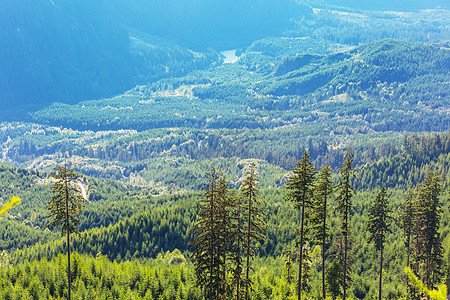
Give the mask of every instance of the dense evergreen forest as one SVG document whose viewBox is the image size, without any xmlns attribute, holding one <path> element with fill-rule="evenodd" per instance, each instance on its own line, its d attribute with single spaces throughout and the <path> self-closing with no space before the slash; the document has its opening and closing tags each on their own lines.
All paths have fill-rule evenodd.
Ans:
<svg viewBox="0 0 450 300">
<path fill-rule="evenodd" d="M 207 195 L 201 191 L 185 194 L 154 197 L 151 189 L 83 176 L 79 179 L 87 187 L 89 200 L 78 217 L 80 235 L 73 235 L 72 247 L 75 252 L 72 265 L 73 297 L 85 299 L 102 299 L 110 295 L 117 299 L 133 297 L 139 299 L 201 299 L 202 289 L 198 286 L 190 244 L 193 240 L 192 231 L 198 217 L 198 203 Z M 400 152 L 369 164 L 354 164 L 355 176 L 350 182 L 355 190 L 349 217 L 349 231 L 351 235 L 350 270 L 347 296 L 361 299 L 375 296 L 377 292 L 378 268 L 377 252 L 369 241 L 369 233 L 366 229 L 372 205 L 382 186 L 387 186 L 386 194 L 393 219 L 390 224 L 392 233 L 386 235 L 383 272 L 383 298 L 398 299 L 410 292 L 403 268 L 409 259 L 418 261 L 419 257 L 410 258 L 405 247 L 406 234 L 402 234 L 404 212 L 408 197 L 407 189 L 412 187 L 417 195 L 425 193 L 433 169 L 439 177 L 436 202 L 441 207 L 437 232 L 441 245 L 441 262 L 438 269 L 443 279 L 448 278 L 450 209 L 448 204 L 449 164 L 448 134 L 404 136 Z M 46 203 L 51 193 L 51 183 L 47 173 L 20 169 L 3 165 L 1 169 L 3 200 L 15 194 L 23 199 L 21 204 L 11 209 L 7 217 L 2 216 L 2 282 L 2 298 L 50 299 L 64 296 L 67 291 L 67 280 L 64 266 L 65 238 L 43 229 L 47 221 Z M 252 263 L 251 279 L 253 288 L 250 299 L 289 299 L 297 296 L 296 287 L 298 268 L 295 254 L 298 250 L 296 229 L 300 227 L 300 220 L 292 202 L 286 201 L 288 184 L 286 180 L 281 188 L 262 188 L 258 194 L 263 204 L 264 218 L 264 238 L 255 243 L 255 257 Z M 329 236 L 324 247 L 311 233 L 313 212 L 308 213 L 305 254 L 307 258 L 304 274 L 308 274 L 303 294 L 318 298 L 322 291 L 322 267 L 321 250 L 325 250 L 325 272 L 332 272 L 340 239 L 340 217 L 337 211 L 339 189 L 329 195 L 327 225 Z M 327 280 L 326 287 L 328 297 L 342 295 L 342 289 L 333 289 Z M 339 166 L 329 176 L 336 185 L 340 179 Z M 243 178 L 248 175 L 251 159 L 241 171 Z M 237 188 L 243 189 L 244 181 Z M 202 179 L 200 186 L 208 182 Z"/>
</svg>

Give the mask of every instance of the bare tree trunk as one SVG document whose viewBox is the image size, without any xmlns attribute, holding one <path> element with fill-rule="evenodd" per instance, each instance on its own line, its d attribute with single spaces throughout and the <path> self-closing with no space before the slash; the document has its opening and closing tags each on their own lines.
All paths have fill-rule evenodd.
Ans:
<svg viewBox="0 0 450 300">
<path fill-rule="evenodd" d="M 411 233 L 409 233 L 407 237 L 407 266 L 410 267 L 410 258 L 411 252 L 410 245 Z M 412 291 L 409 278 L 407 275 L 407 290 L 409 297 L 412 293 Z M 411 230 L 411 229 L 412 228 L 408 229 Z"/>
<path fill-rule="evenodd" d="M 236 268 L 239 273 L 237 277 L 236 284 L 236 300 L 240 300 L 241 296 L 240 288 L 241 278 L 241 239 L 240 241 L 241 235 L 240 236 L 241 228 L 241 204 L 239 199 L 238 206 L 239 211 L 237 215 L 237 244 L 237 258 L 236 260 L 239 264 Z"/>
<path fill-rule="evenodd" d="M 209 286 L 209 297 L 213 298 L 213 291 L 214 293 L 213 286 L 214 262 L 215 257 L 213 248 L 216 241 L 211 238 L 209 239 L 210 247 L 210 253 L 211 259 L 210 263 Z M 213 184 L 212 183 L 211 194 L 210 205 L 211 209 L 209 217 L 210 219 L 210 230 L 209 234 L 213 233 L 211 237 L 215 237 L 214 220 L 214 216 L 212 210 L 214 206 L 215 194 L 214 185 L 215 187 L 215 180 Z"/>
<path fill-rule="evenodd" d="M 236 286 L 236 299 L 239 300 L 240 300 L 240 281 L 238 278 Z"/>
<path fill-rule="evenodd" d="M 380 263 L 379 280 L 379 300 L 381 300 L 382 294 L 382 271 L 383 255 L 383 249 L 381 249 L 380 252 Z"/>
<path fill-rule="evenodd" d="M 301 300 L 301 292 L 302 274 L 302 269 L 303 249 L 303 241 L 304 237 L 303 235 L 304 225 L 305 205 L 305 200 L 303 200 L 302 211 L 301 222 L 300 241 L 300 251 L 299 268 L 298 287 L 298 300 Z"/>
<path fill-rule="evenodd" d="M 70 256 L 70 234 L 71 233 L 67 232 L 67 238 L 68 262 L 68 300 L 71 300 L 71 273 Z"/>
<path fill-rule="evenodd" d="M 326 197 L 325 195 L 324 210 L 323 228 L 323 232 L 322 249 L 322 285 L 323 299 L 326 299 L 326 295 L 325 276 L 325 252 L 326 232 L 326 214 L 327 206 Z"/>
<path fill-rule="evenodd" d="M 252 202 L 252 198 L 251 193 L 249 193 L 249 197 L 248 202 L 249 200 L 248 217 L 247 240 L 246 245 L 247 249 L 246 258 L 246 281 L 245 300 L 249 300 L 249 291 L 250 283 L 249 279 L 250 259 L 250 248 L 251 222 L 251 216 Z"/>
<path fill-rule="evenodd" d="M 347 247 L 348 241 L 348 236 L 347 227 L 348 227 L 347 225 L 345 229 L 344 242 L 344 265 L 343 284 L 343 300 L 346 300 L 347 280 L 347 251 L 348 245 Z"/>
<path fill-rule="evenodd" d="M 68 300 L 71 300 L 71 275 L 70 256 L 70 232 L 68 227 L 67 230 L 67 243 L 68 263 Z M 67 181 L 65 182 L 66 196 L 66 219 L 67 225 L 69 222 L 69 194 Z"/>
</svg>

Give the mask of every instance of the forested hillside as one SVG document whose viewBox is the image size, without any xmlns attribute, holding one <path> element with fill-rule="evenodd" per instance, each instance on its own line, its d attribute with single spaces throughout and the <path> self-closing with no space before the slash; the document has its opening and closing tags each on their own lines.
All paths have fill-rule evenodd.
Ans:
<svg viewBox="0 0 450 300">
<path fill-rule="evenodd" d="M 258 159 L 263 170 L 261 182 L 264 187 L 281 187 L 285 182 L 285 171 L 291 169 L 305 149 L 318 166 L 328 161 L 333 168 L 340 166 L 347 145 L 353 145 L 358 163 L 372 163 L 402 152 L 403 135 L 426 131 L 444 132 L 448 130 L 449 84 L 449 52 L 446 48 L 423 44 L 384 40 L 350 49 L 340 44 L 328 43 L 325 49 L 322 43 L 314 39 L 268 38 L 253 43 L 234 64 L 228 64 L 175 79 L 164 79 L 151 84 L 139 86 L 119 96 L 107 99 L 87 101 L 74 105 L 58 103 L 28 115 L 34 123 L 4 123 L 0 130 L 0 137 L 3 160 L 23 167 L 50 170 L 55 164 L 55 160 L 66 152 L 77 160 L 83 173 L 92 176 L 119 180 L 135 185 L 147 185 L 156 194 L 165 194 L 183 190 L 200 189 L 202 176 L 214 165 L 221 165 L 233 187 L 238 186 L 242 176 L 240 172 L 247 159 Z"/>
<path fill-rule="evenodd" d="M 90 288 L 100 295 L 110 292 L 121 297 L 132 294 L 143 298 L 148 292 L 171 299 L 162 289 L 156 290 L 147 286 L 143 272 L 153 272 L 151 268 L 157 268 L 169 276 L 158 286 L 174 289 L 174 293 L 184 293 L 181 299 L 190 293 L 199 297 L 200 291 L 195 285 L 192 262 L 189 255 L 190 233 L 197 214 L 196 202 L 203 197 L 202 192 L 171 196 L 154 197 L 148 187 L 140 187 L 83 176 L 81 180 L 87 189 L 89 199 L 80 215 L 80 236 L 74 236 L 73 249 L 82 256 L 75 256 L 73 274 L 77 296 Z M 375 295 L 377 258 L 373 246 L 368 244 L 366 226 L 370 206 L 382 185 L 388 187 L 387 194 L 394 219 L 398 219 L 407 188 L 419 186 L 430 171 L 435 169 L 442 177 L 443 193 L 439 200 L 443 208 L 440 229 L 444 252 L 443 257 L 448 263 L 450 236 L 450 210 L 447 202 L 449 181 L 449 135 L 430 134 L 403 137 L 402 151 L 370 164 L 356 161 L 356 176 L 351 184 L 356 188 L 351 217 L 352 251 L 351 295 L 361 299 Z M 7 217 L 2 216 L 2 233 L 1 248 L 8 251 L 3 260 L 10 264 L 11 268 L 3 269 L 3 295 L 23 295 L 36 293 L 36 287 L 44 297 L 63 295 L 67 281 L 44 278 L 38 274 L 45 268 L 55 268 L 64 257 L 55 257 L 60 253 L 64 253 L 64 242 L 57 233 L 51 233 L 43 229 L 46 222 L 46 202 L 50 196 L 50 182 L 47 172 L 32 172 L 3 165 L 1 171 L 3 190 L 2 198 L 7 199 L 13 194 L 20 196 L 23 203 L 12 209 Z M 284 266 L 287 250 L 292 251 L 296 237 L 295 230 L 299 225 L 299 219 L 292 204 L 284 200 L 286 196 L 285 182 L 278 189 L 263 189 L 260 194 L 264 202 L 266 239 L 258 244 L 254 279 L 259 278 L 255 283 L 254 299 L 281 299 L 283 293 L 294 295 L 295 287 L 287 279 Z M 392 222 L 392 234 L 388 235 L 385 253 L 385 294 L 387 299 L 397 299 L 406 293 L 406 284 L 402 269 L 406 263 L 405 238 L 399 234 L 400 223 Z M 309 294 L 319 293 L 321 268 L 318 243 L 311 241 L 309 245 L 312 252 L 310 262 L 311 278 Z M 331 232 L 327 260 L 331 262 L 334 244 L 338 239 L 337 229 L 339 217 L 331 213 L 329 223 Z M 138 277 L 108 279 L 101 275 L 105 268 L 117 268 L 117 273 L 125 268 Z M 169 279 L 181 270 L 188 278 L 182 279 L 183 287 Z M 16 281 L 12 279 L 21 274 L 31 274 L 30 281 Z M 158 270 L 151 281 L 153 286 L 160 276 Z M 330 212 L 338 204 L 331 197 Z M 21 262 L 39 260 L 28 267 Z M 112 280 L 110 285 L 100 284 L 101 280 Z M 121 285 L 127 282 L 135 282 L 124 289 Z M 335 183 L 338 178 L 336 169 L 333 176 Z M 63 272 L 61 266 L 51 272 Z M 205 179 L 199 179 L 198 185 L 205 184 Z M 169 254 L 177 248 L 184 256 L 177 252 Z M 249 169 L 245 168 L 240 172 L 244 173 Z M 111 265 L 110 261 L 118 262 Z"/>
<path fill-rule="evenodd" d="M 156 84 L 141 86 L 115 98 L 84 102 L 75 105 L 55 104 L 31 115 L 34 122 L 85 130 L 132 129 L 142 130 L 167 127 L 218 128 L 272 128 L 284 125 L 295 125 L 301 122 L 307 123 L 350 124 L 358 124 L 358 128 L 377 131 L 400 130 L 444 130 L 449 121 L 446 112 L 449 102 L 450 50 L 437 47 L 386 40 L 362 46 L 348 51 L 322 55 L 314 53 L 286 56 L 286 51 L 276 47 L 288 45 L 296 47 L 294 52 L 301 53 L 309 41 L 299 43 L 275 39 L 264 42 L 265 52 L 255 52 L 260 45 L 256 44 L 249 48 L 238 63 L 196 73 L 177 80 L 163 81 Z M 274 66 L 270 69 L 259 68 L 259 65 Z M 277 51 L 270 51 L 273 46 Z"/>
</svg>

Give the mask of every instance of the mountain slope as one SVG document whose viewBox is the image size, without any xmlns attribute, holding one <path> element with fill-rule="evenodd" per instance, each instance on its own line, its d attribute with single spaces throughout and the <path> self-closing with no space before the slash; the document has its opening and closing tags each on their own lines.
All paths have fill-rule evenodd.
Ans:
<svg viewBox="0 0 450 300">
<path fill-rule="evenodd" d="M 20 0 L 7 0 L 0 3 L 0 45 L 0 67 L 0 108 L 11 110 L 0 117 L 11 118 L 13 110 L 23 105 L 38 107 L 56 101 L 70 103 L 112 96 L 140 84 L 167 77 L 183 75 L 193 70 L 207 67 L 220 60 L 217 53 L 209 48 L 231 47 L 249 43 L 255 39 L 274 34 L 280 34 L 289 24 L 289 18 L 301 8 L 291 0 L 280 1 L 275 5 L 269 0 L 254 5 L 252 1 L 214 2 L 201 0 L 176 2 L 168 1 L 116 1 Z M 165 37 L 163 46 L 158 41 L 164 40 L 153 36 Z M 197 54 L 187 47 L 198 49 Z M 237 36 L 242 38 L 235 42 Z"/>
<path fill-rule="evenodd" d="M 306 122 L 314 122 L 319 117 L 324 117 L 333 123 L 342 121 L 341 116 L 349 117 L 344 123 L 349 124 L 355 121 L 354 117 L 362 118 L 361 126 L 367 126 L 377 131 L 396 130 L 420 130 L 445 131 L 449 121 L 447 111 L 450 104 L 450 50 L 433 46 L 389 40 L 383 40 L 343 52 L 328 54 L 319 54 L 303 50 L 301 45 L 297 45 L 299 53 L 295 56 L 285 56 L 283 51 L 275 55 L 255 52 L 251 46 L 236 64 L 220 66 L 207 71 L 200 71 L 181 78 L 138 87 L 114 98 L 83 102 L 76 105 L 55 104 L 31 115 L 33 122 L 59 126 L 66 126 L 82 130 L 129 129 L 145 130 L 152 128 L 177 127 L 206 128 L 271 128 L 299 122 L 299 117 Z M 281 39 L 268 42 L 277 45 L 291 42 Z"/>
</svg>

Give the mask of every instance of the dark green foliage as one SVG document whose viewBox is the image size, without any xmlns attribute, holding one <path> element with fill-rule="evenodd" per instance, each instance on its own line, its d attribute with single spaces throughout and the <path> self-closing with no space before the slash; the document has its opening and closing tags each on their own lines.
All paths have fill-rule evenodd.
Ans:
<svg viewBox="0 0 450 300">
<path fill-rule="evenodd" d="M 293 169 L 293 175 L 289 178 L 289 182 L 287 183 L 286 188 L 289 191 L 286 196 L 286 201 L 290 201 L 294 202 L 294 207 L 300 211 L 300 241 L 299 245 L 300 250 L 299 259 L 299 263 L 298 292 L 298 299 L 301 300 L 301 292 L 303 284 L 302 282 L 303 256 L 304 249 L 305 247 L 304 240 L 305 229 L 304 229 L 306 216 L 310 213 L 306 211 L 312 206 L 313 198 L 313 189 L 315 177 L 315 169 L 311 163 L 309 154 L 305 151 L 301 159 L 297 164 L 297 167 Z"/>
<path fill-rule="evenodd" d="M 79 176 L 72 167 L 68 165 L 66 160 L 63 166 L 55 168 L 56 173 L 51 175 L 55 181 L 52 185 L 52 198 L 48 202 L 48 212 L 49 223 L 45 226 L 52 229 L 55 227 L 61 227 L 61 234 L 67 236 L 67 241 L 66 245 L 68 258 L 68 267 L 67 271 L 68 281 L 68 299 L 71 300 L 71 288 L 72 282 L 71 278 L 70 255 L 70 233 L 78 233 L 77 227 L 79 223 L 78 215 L 79 215 L 85 201 L 77 184 L 77 180 Z"/>
<path fill-rule="evenodd" d="M 353 237 L 350 233 L 346 238 L 340 231 L 341 224 L 342 220 L 339 217 L 339 227 L 335 229 L 337 232 L 333 240 L 332 246 L 331 246 L 329 251 L 330 255 L 330 260 L 334 263 L 340 264 L 338 269 L 340 272 L 337 277 L 334 284 L 339 284 L 339 293 L 343 298 L 344 291 L 349 295 L 350 289 L 353 285 L 354 271 L 353 263 L 355 262 L 355 257 L 357 253 L 361 255 L 360 251 L 363 249 L 355 249 L 354 246 L 355 242 Z M 346 272 L 344 272 L 344 267 L 346 267 Z M 343 287 L 347 286 L 347 290 Z M 366 259 L 360 258 L 364 261 Z M 358 225 L 361 226 L 362 224 Z"/>
<path fill-rule="evenodd" d="M 250 278 L 251 262 L 256 253 L 256 243 L 264 241 L 265 237 L 263 219 L 262 202 L 260 198 L 255 164 L 251 163 L 240 189 L 240 195 L 229 195 L 228 188 L 224 177 L 219 177 L 213 168 L 207 175 L 207 183 L 205 187 L 205 197 L 197 203 L 199 210 L 194 228 L 190 231 L 193 238 L 191 243 L 192 255 L 195 264 L 198 286 L 201 287 L 207 299 L 224 299 L 230 294 L 237 298 L 249 299 L 253 283 Z M 232 271 L 233 277 L 231 287 L 228 286 L 226 275 Z"/>
<path fill-rule="evenodd" d="M 226 179 L 222 174 L 219 180 L 217 193 L 219 198 L 219 200 L 214 208 L 216 211 L 216 216 L 217 229 L 215 233 L 217 239 L 216 243 L 217 251 L 217 260 L 221 267 L 220 270 L 221 271 L 220 278 L 221 284 L 218 289 L 220 298 L 224 299 L 231 291 L 228 285 L 226 276 L 228 272 L 230 272 L 231 268 L 228 263 L 231 253 L 230 248 L 233 240 L 232 237 L 233 236 L 231 223 L 230 208 L 232 203 L 230 199 L 229 190 L 227 184 Z"/>
<path fill-rule="evenodd" d="M 231 256 L 230 261 L 233 266 L 231 271 L 233 276 L 232 285 L 232 294 L 234 295 L 234 299 L 239 300 L 245 298 L 245 293 L 243 287 L 245 288 L 246 284 L 243 279 L 245 251 L 244 245 L 245 239 L 245 201 L 240 194 L 236 193 L 230 196 L 231 204 L 231 241 Z"/>
<path fill-rule="evenodd" d="M 197 203 L 199 210 L 195 225 L 191 232 L 193 237 L 191 242 L 192 256 L 195 266 L 195 270 L 197 278 L 197 284 L 203 291 L 207 299 L 223 299 L 226 295 L 226 263 L 228 256 L 229 238 L 228 199 L 226 183 L 224 178 L 219 177 L 213 168 L 211 172 L 206 175 L 207 179 L 205 186 L 205 196 Z"/>
<path fill-rule="evenodd" d="M 416 215 L 415 214 L 416 209 L 415 208 L 415 200 L 416 196 L 413 189 L 409 189 L 406 194 L 404 201 L 400 207 L 400 222 L 399 226 L 402 230 L 405 237 L 405 246 L 407 250 L 407 255 L 406 266 L 410 268 L 411 260 L 411 252 L 412 242 L 414 231 L 414 223 Z M 408 296 L 413 297 L 414 290 L 408 279 L 407 283 L 408 289 Z"/>
<path fill-rule="evenodd" d="M 304 294 L 308 294 L 311 290 L 311 268 L 312 261 L 311 254 L 312 256 L 311 250 L 309 247 L 309 245 L 305 245 L 303 249 L 302 262 L 302 276 L 301 289 Z"/>
<path fill-rule="evenodd" d="M 405 189 L 411 186 L 416 185 L 423 181 L 430 169 L 438 170 L 443 176 L 444 184 L 448 185 L 449 163 L 448 156 L 450 152 L 450 131 L 445 134 L 431 133 L 425 133 L 421 135 L 414 134 L 409 136 L 407 135 L 403 137 L 402 147 L 404 151 L 395 155 L 385 157 L 378 161 L 366 166 L 362 166 L 359 170 L 359 178 L 355 182 L 355 187 L 358 188 L 366 187 L 371 188 L 384 186 L 389 187 L 397 187 Z"/>
<path fill-rule="evenodd" d="M 58 239 L 59 235 L 55 233 L 40 230 L 40 228 L 32 227 L 21 223 L 15 220 L 7 220 L 4 217 L 0 223 L 0 249 L 6 250 L 19 249 L 34 245 L 39 242 L 44 243 L 50 240 Z"/>
<path fill-rule="evenodd" d="M 248 300 L 249 298 L 253 283 L 250 278 L 250 271 L 253 270 L 251 263 L 251 259 L 253 259 L 256 253 L 256 245 L 265 239 L 263 203 L 259 193 L 258 184 L 259 183 L 256 164 L 253 161 L 249 166 L 244 180 L 240 188 L 244 202 L 243 225 L 244 238 L 242 247 L 244 249 L 246 261 L 245 268 L 245 277 L 243 281 L 243 285 L 245 288 L 244 300 Z"/>
<path fill-rule="evenodd" d="M 417 187 L 416 217 L 415 257 L 416 263 L 423 275 L 422 279 L 425 285 L 431 288 L 435 287 L 441 280 L 443 275 L 442 264 L 443 266 L 443 255 L 442 240 L 439 231 L 440 223 L 442 219 L 442 205 L 440 197 L 442 192 L 442 181 L 441 176 L 433 172 L 429 172 L 424 181 Z"/>
<path fill-rule="evenodd" d="M 115 263 L 100 255 L 96 257 L 80 255 L 76 253 L 72 256 L 73 299 L 162 299 L 166 300 L 181 299 L 202 300 L 201 292 L 195 285 L 195 275 L 190 264 L 185 264 L 183 255 L 175 251 L 161 256 L 154 260 Z M 49 261 L 44 259 L 39 261 L 26 262 L 0 269 L 0 299 L 33 299 L 44 300 L 65 298 L 68 283 L 65 275 L 67 262 L 67 256 L 57 255 Z"/>
<path fill-rule="evenodd" d="M 72 248 L 77 252 L 94 256 L 99 253 L 111 260 L 121 261 L 133 259 L 156 258 L 159 253 L 173 250 L 177 248 L 187 252 L 189 239 L 188 231 L 195 220 L 196 212 L 194 200 L 187 197 L 176 198 L 172 198 L 179 201 L 177 206 L 169 208 L 174 202 L 167 202 L 167 206 L 147 206 L 150 211 L 143 213 L 137 213 L 133 216 L 120 221 L 107 227 L 94 228 L 87 230 L 72 238 Z M 21 251 L 16 252 L 14 258 L 18 261 L 25 259 L 31 260 L 45 258 L 49 259 L 63 251 L 65 244 L 63 239 L 46 243 L 40 243 Z M 120 204 L 124 207 L 131 205 L 138 209 L 138 202 Z M 110 209 L 106 206 L 105 210 Z"/>
<path fill-rule="evenodd" d="M 347 152 L 344 158 L 344 162 L 340 170 L 340 177 L 339 182 L 336 187 L 338 194 L 336 198 L 337 204 L 336 210 L 340 212 L 341 216 L 340 221 L 340 233 L 343 238 L 342 248 L 343 253 L 342 278 L 343 299 L 345 300 L 347 295 L 348 281 L 348 271 L 349 237 L 350 233 L 349 228 L 349 218 L 352 207 L 351 199 L 354 195 L 355 191 L 351 184 L 351 179 L 354 175 L 352 166 L 353 158 L 352 148 L 349 147 Z"/>
<path fill-rule="evenodd" d="M 407 258 L 407 266 L 411 266 L 415 273 L 420 274 L 421 279 L 427 287 L 432 288 L 438 285 L 445 274 L 441 267 L 444 263 L 444 249 L 442 245 L 443 239 L 439 230 L 443 216 L 443 204 L 440 198 L 443 191 L 442 182 L 442 177 L 438 172 L 429 171 L 423 182 L 420 183 L 415 190 L 410 189 L 407 193 L 403 204 L 401 207 L 401 221 L 400 225 L 406 236 Z M 410 297 L 418 297 L 418 292 L 408 281 L 408 293 Z"/>
<path fill-rule="evenodd" d="M 369 238 L 369 242 L 373 242 L 377 251 L 381 251 L 384 247 L 386 240 L 386 234 L 391 232 L 389 224 L 391 217 L 390 215 L 391 211 L 388 207 L 389 203 L 386 192 L 386 190 L 383 186 L 377 195 L 377 196 L 372 206 L 369 211 L 369 217 L 368 222 L 367 229 L 370 234 Z"/>
<path fill-rule="evenodd" d="M 333 192 L 332 169 L 328 166 L 322 167 L 317 176 L 315 189 L 314 190 L 314 202 L 311 215 L 311 223 L 313 224 L 314 236 L 316 242 L 321 243 L 322 255 L 322 297 L 326 299 L 325 272 L 325 262 L 326 240 L 329 235 L 329 226 L 327 222 L 327 211 L 330 199 Z"/>
<path fill-rule="evenodd" d="M 198 212 L 195 204 L 200 196 L 196 193 L 167 196 L 154 196 L 152 189 L 145 186 L 130 185 L 115 181 L 80 177 L 87 189 L 90 202 L 80 215 L 80 237 L 73 236 L 72 246 L 79 252 L 93 256 L 102 254 L 111 261 L 116 260 L 115 266 L 123 266 L 128 264 L 145 265 L 149 257 L 165 257 L 164 252 L 178 247 L 184 255 L 189 256 L 187 245 L 190 239 L 188 234 Z M 45 218 L 45 211 L 41 200 L 50 194 L 50 187 L 44 173 L 18 169 L 0 165 L 0 187 L 6 196 L 12 187 L 26 201 L 11 213 L 1 234 L 1 243 L 9 246 L 8 256 L 11 264 L 10 270 L 20 268 L 25 260 L 31 261 L 45 257 L 50 259 L 64 250 L 64 240 L 58 240 L 56 235 L 44 232 L 35 227 Z M 252 262 L 253 271 L 250 276 L 253 283 L 252 297 L 256 299 L 284 299 L 295 295 L 295 284 L 290 284 L 283 272 L 284 258 L 277 257 L 295 245 L 295 235 L 292 229 L 299 227 L 300 221 L 291 204 L 283 201 L 284 189 L 261 189 L 260 194 L 264 199 L 267 216 L 264 221 L 266 225 L 267 239 L 257 244 Z M 348 257 L 353 258 L 351 277 L 352 281 L 348 290 L 348 297 L 365 298 L 374 298 L 376 294 L 376 278 L 378 270 L 375 266 L 378 259 L 374 254 L 374 248 L 367 243 L 368 236 L 365 232 L 370 208 L 378 190 L 361 187 L 351 200 L 353 205 L 349 218 L 349 230 L 352 234 L 353 253 Z M 384 256 L 385 264 L 383 283 L 383 293 L 386 299 L 398 299 L 407 295 L 405 279 L 402 270 L 407 263 L 407 249 L 398 234 L 386 236 Z M 182 299 L 198 299 L 202 294 L 195 286 L 194 265 L 176 253 L 166 260 L 174 263 L 179 261 L 186 266 L 186 273 L 181 273 L 180 278 L 190 273 L 190 285 L 197 293 L 189 295 L 186 281 L 182 286 L 177 279 L 166 281 L 174 284 L 173 289 L 162 280 L 171 276 L 162 268 L 158 270 L 159 281 L 150 277 L 150 287 L 154 283 L 157 297 L 178 297 Z M 121 279 L 115 278 L 109 282 L 104 274 L 105 281 L 92 279 L 88 294 L 103 299 L 109 297 L 116 299 L 147 296 L 134 293 L 142 281 L 131 279 L 122 290 Z M 321 276 L 320 251 L 318 247 L 311 253 L 311 262 L 304 260 L 304 267 L 310 267 L 308 283 L 309 290 L 303 290 L 303 297 L 320 297 Z M 343 251 L 335 251 L 334 245 L 338 245 L 343 250 L 343 238 L 339 233 L 339 216 L 327 215 L 331 243 L 326 248 L 327 260 L 342 265 Z M 0 287 L 0 298 L 9 296 L 26 299 L 30 289 L 41 291 L 43 299 L 50 299 L 46 291 L 50 286 L 44 283 L 40 286 L 37 282 L 22 288 L 23 276 L 15 281 L 21 284 L 20 288 Z M 442 200 L 447 199 L 446 185 L 442 182 L 441 209 L 442 216 L 439 228 L 443 249 L 447 259 L 448 243 L 449 210 Z M 400 150 L 401 138 L 388 143 L 382 138 L 369 143 L 375 147 L 376 155 L 390 156 Z M 364 136 L 359 141 L 350 136 L 356 155 L 354 163 L 362 165 L 370 153 L 365 143 L 376 135 Z M 434 169 L 434 163 L 428 164 L 426 157 L 442 156 L 442 168 L 446 168 L 448 158 L 441 153 L 426 150 L 432 143 L 423 143 L 423 168 Z M 395 213 L 404 201 L 403 189 L 386 189 Z M 247 139 L 247 147 L 264 136 L 261 131 L 254 131 L 252 139 Z M 304 143 L 304 147 L 319 152 L 317 141 L 313 139 Z M 179 167 L 180 162 L 167 155 L 166 160 L 175 168 Z M 234 167 L 241 172 L 246 170 L 246 162 L 240 162 Z M 279 136 L 277 140 L 292 137 L 282 130 L 277 132 Z M 245 177 L 232 177 L 233 186 L 239 185 Z M 73 279 L 73 296 L 79 298 L 77 283 Z M 410 149 L 416 149 L 421 139 L 412 139 Z M 235 226 L 233 213 L 236 205 L 231 204 L 229 216 Z M 227 273 L 227 286 L 232 287 L 232 273 Z M 58 262 L 62 269 L 60 277 L 64 280 L 65 262 Z M 270 176 L 268 169 L 260 169 L 261 176 Z M 400 224 L 392 223 L 393 232 L 398 233 Z M 35 263 L 48 271 L 52 268 L 41 262 Z M 45 239 L 32 247 L 26 246 L 41 238 Z M 229 255 L 228 266 L 232 270 L 233 255 Z M 84 269 L 72 272 L 75 279 L 75 274 L 87 274 Z M 342 271 L 336 278 L 335 283 L 342 282 Z M 148 261 L 155 268 L 158 264 L 158 259 Z M 20 251 L 16 251 L 15 241 L 19 241 L 16 247 L 28 247 Z M 407 176 L 416 171 L 412 168 L 406 171 Z M 343 155 L 334 161 L 342 164 Z M 202 163 L 196 163 L 199 169 L 206 168 Z M 3 273 L 0 278 L 8 278 L 1 285 L 10 279 Z M 237 203 L 236 199 L 230 198 L 230 203 Z M 298 268 L 294 266 L 291 272 L 297 272 Z M 341 141 L 340 137 L 335 137 L 336 143 Z M 228 165 L 223 164 L 220 168 L 227 169 Z M 224 140 L 212 141 L 219 144 Z M 442 267 L 441 271 L 447 271 L 446 267 Z M 228 298 L 236 299 L 234 294 Z M 329 144 L 331 149 L 337 146 Z M 25 224 L 18 226 L 26 219 Z M 412 267 L 416 260 L 412 259 Z M 342 292 L 338 286 L 338 294 Z M 343 149 L 337 151 L 343 154 Z"/>
<path fill-rule="evenodd" d="M 328 285 L 328 290 L 331 295 L 332 299 L 337 299 L 341 294 L 342 279 L 342 275 L 341 264 L 337 261 L 336 260 L 332 262 L 327 270 L 326 275 L 326 281 Z"/>
<path fill-rule="evenodd" d="M 62 235 L 74 233 L 78 233 L 78 229 L 79 221 L 78 216 L 82 210 L 84 199 L 78 186 L 77 181 L 79 176 L 72 167 L 66 163 L 62 166 L 55 168 L 56 173 L 51 175 L 55 181 L 52 185 L 52 198 L 47 203 L 49 212 L 47 216 L 50 220 L 46 227 L 52 229 L 60 226 Z"/>
<path fill-rule="evenodd" d="M 383 299 L 382 298 L 382 276 L 383 254 L 384 247 L 386 240 L 386 235 L 391 232 L 390 226 L 390 222 L 391 216 L 390 215 L 391 211 L 388 209 L 389 201 L 386 194 L 386 190 L 383 186 L 378 194 L 369 211 L 369 217 L 367 227 L 367 229 L 370 235 L 369 238 L 369 242 L 373 242 L 375 246 L 376 250 L 380 252 L 380 260 L 379 267 L 380 265 L 379 278 L 379 300 Z"/>
</svg>

